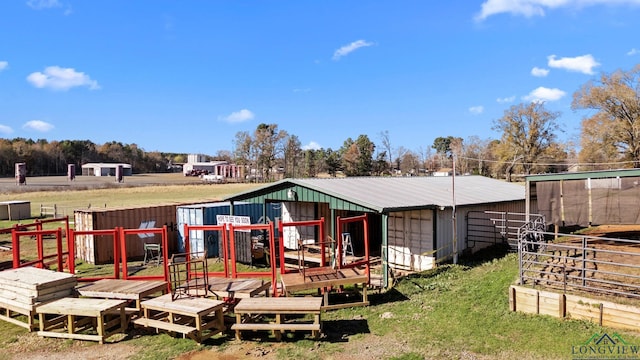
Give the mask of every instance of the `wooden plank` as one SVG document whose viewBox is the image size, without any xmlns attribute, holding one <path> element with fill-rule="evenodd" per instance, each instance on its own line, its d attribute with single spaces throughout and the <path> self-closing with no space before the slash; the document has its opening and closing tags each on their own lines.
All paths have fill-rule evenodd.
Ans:
<svg viewBox="0 0 640 360">
<path fill-rule="evenodd" d="M 369 301 L 361 301 L 359 302 L 354 302 L 337 304 L 323 305 L 322 308 L 324 310 L 328 310 L 326 311 L 348 308 L 358 306 L 367 306 L 370 304 Z"/>
<path fill-rule="evenodd" d="M 104 313 L 126 306 L 127 302 L 126 301 L 106 299 L 84 298 L 62 298 L 36 307 L 36 312 L 40 313 L 49 314 L 75 315 L 78 316 L 89 316 L 96 317 Z"/>
<path fill-rule="evenodd" d="M 16 294 L 21 296 L 30 297 L 37 297 L 42 295 L 46 295 L 62 291 L 69 291 L 74 289 L 75 284 L 70 282 L 64 284 L 36 289 L 31 289 L 13 286 L 17 284 L 5 285 L 1 287 L 0 297 L 6 297 L 11 298 L 11 294 Z"/>
<path fill-rule="evenodd" d="M 116 279 L 104 279 L 88 285 L 80 287 L 77 290 L 80 295 L 88 297 L 110 298 L 119 299 L 138 300 L 142 298 L 155 293 L 166 292 L 167 288 L 166 282 L 162 281 L 128 280 Z"/>
<path fill-rule="evenodd" d="M 213 279 L 209 278 L 209 288 L 212 293 L 219 297 L 236 298 L 241 298 L 252 297 L 264 292 L 266 293 L 271 287 L 271 283 L 272 282 L 260 279 L 237 279 L 215 278 Z"/>
<path fill-rule="evenodd" d="M 335 275 L 329 277 L 328 275 L 322 279 L 318 278 L 308 281 L 299 273 L 291 273 L 282 275 L 281 279 L 283 286 L 288 292 L 292 292 L 313 289 L 336 287 L 344 285 L 363 284 L 368 283 L 368 278 L 366 274 L 354 268 L 350 269 L 341 269 L 336 272 Z"/>
<path fill-rule="evenodd" d="M 71 288 L 64 289 L 53 293 L 36 295 L 26 295 L 18 293 L 15 293 L 10 290 L 6 289 L 0 289 L 0 302 L 3 302 L 5 300 L 10 300 L 28 305 L 34 305 L 38 303 L 57 299 L 73 295 L 75 291 L 72 286 Z"/>
<path fill-rule="evenodd" d="M 72 283 L 75 285 L 77 282 L 75 275 L 43 269 L 39 269 L 34 267 L 25 267 L 21 268 L 5 270 L 0 272 L 0 285 L 4 285 L 5 289 L 8 286 L 23 289 L 33 289 L 38 290 L 63 284 Z"/>
<path fill-rule="evenodd" d="M 46 337 L 64 338 L 69 339 L 84 340 L 93 341 L 97 341 L 102 344 L 104 340 L 100 335 L 81 334 L 75 333 L 70 333 L 51 331 L 38 331 L 37 333 L 39 336 Z"/>
<path fill-rule="evenodd" d="M 539 310 L 539 314 L 549 315 L 557 317 L 559 312 L 560 300 L 559 301 L 560 295 L 556 293 L 546 292 L 541 291 L 539 294 L 539 300 L 538 298 L 539 304 L 538 306 Z"/>
<path fill-rule="evenodd" d="M 320 313 L 323 299 L 318 297 L 280 297 L 276 298 L 249 298 L 241 299 L 239 302 L 234 308 L 234 313 L 247 313 L 266 314 L 270 313 L 291 314 L 297 314 Z"/>
<path fill-rule="evenodd" d="M 225 303 L 222 301 L 205 298 L 181 298 L 173 300 L 171 294 L 167 294 L 152 299 L 146 300 L 141 303 L 142 308 L 176 313 L 188 316 L 198 316 L 210 313 L 224 307 Z"/>
<path fill-rule="evenodd" d="M 13 300 L 14 299 L 8 299 L 2 298 L 4 299 L 0 299 L 0 308 L 9 308 L 16 311 L 30 311 L 35 310 L 36 305 L 25 304 L 25 303 Z"/>
<path fill-rule="evenodd" d="M 320 331 L 321 329 L 320 324 L 312 323 L 307 324 L 295 323 L 283 323 L 279 324 L 275 323 L 240 323 L 238 324 L 232 324 L 231 329 L 234 330 L 250 330 L 259 331 L 270 330 L 293 331 Z"/>
<path fill-rule="evenodd" d="M 196 331 L 197 330 L 195 327 L 173 323 L 170 323 L 166 321 L 152 319 L 146 318 L 139 318 L 132 321 L 135 324 L 140 326 L 166 330 L 169 331 L 181 333 L 186 335 Z"/>
</svg>

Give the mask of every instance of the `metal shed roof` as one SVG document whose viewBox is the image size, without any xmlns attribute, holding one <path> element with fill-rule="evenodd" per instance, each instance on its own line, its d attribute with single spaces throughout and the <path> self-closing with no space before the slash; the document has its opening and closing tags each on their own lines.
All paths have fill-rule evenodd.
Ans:
<svg viewBox="0 0 640 360">
<path fill-rule="evenodd" d="M 545 181 L 572 180 L 607 178 L 625 177 L 640 176 L 640 169 L 619 169 L 617 170 L 591 171 L 581 172 L 573 172 L 549 174 L 531 175 L 525 177 L 526 181 L 530 182 Z"/>
<path fill-rule="evenodd" d="M 519 184 L 510 183 L 481 176 L 456 176 L 454 181 L 454 177 L 370 177 L 315 179 L 285 179 L 261 188 L 230 196 L 224 200 L 238 201 L 261 197 L 278 200 L 268 196 L 269 193 L 299 186 L 334 198 L 339 199 L 379 212 L 386 212 L 396 210 L 414 208 L 450 207 L 454 205 L 453 193 L 455 189 L 455 206 L 525 200 L 525 187 Z M 309 201 L 302 197 L 299 201 Z"/>
</svg>

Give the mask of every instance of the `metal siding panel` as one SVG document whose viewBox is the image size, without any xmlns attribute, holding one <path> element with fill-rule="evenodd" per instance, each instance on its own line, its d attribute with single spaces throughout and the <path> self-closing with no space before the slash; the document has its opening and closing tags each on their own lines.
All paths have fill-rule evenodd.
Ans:
<svg viewBox="0 0 640 360">
<path fill-rule="evenodd" d="M 122 227 L 126 229 L 138 229 L 144 221 L 155 221 L 154 227 L 159 228 L 168 224 L 168 233 L 169 253 L 174 252 L 177 248 L 178 231 L 174 227 L 176 219 L 176 211 L 177 205 L 164 205 L 144 208 L 103 209 L 86 211 L 93 219 L 91 228 L 86 230 L 96 230 L 113 229 L 117 227 Z M 100 264 L 113 263 L 113 243 L 111 237 L 99 236 L 93 237 L 95 253 L 94 264 Z M 126 240 L 127 244 L 127 257 L 131 260 L 144 257 L 143 242 L 160 242 L 159 235 L 154 234 L 152 238 L 145 238 L 143 239 L 136 235 L 128 236 Z M 86 226 L 81 223 L 75 223 L 76 228 Z M 88 219 L 82 216 L 79 221 L 87 221 Z M 85 256 L 84 260 L 90 262 Z"/>
</svg>

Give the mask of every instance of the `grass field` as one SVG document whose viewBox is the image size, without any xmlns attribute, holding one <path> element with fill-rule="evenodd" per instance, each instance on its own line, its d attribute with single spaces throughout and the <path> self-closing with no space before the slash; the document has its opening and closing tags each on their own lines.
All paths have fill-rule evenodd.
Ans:
<svg viewBox="0 0 640 360">
<path fill-rule="evenodd" d="M 640 334 L 605 328 L 587 322 L 509 312 L 508 288 L 516 278 L 518 270 L 517 255 L 496 251 L 471 259 L 463 259 L 459 265 L 444 265 L 432 270 L 400 279 L 391 290 L 370 295 L 371 305 L 328 312 L 323 315 L 325 335 L 318 341 L 312 341 L 300 333 L 288 336 L 281 344 L 267 336 L 261 341 L 236 341 L 231 334 L 214 337 L 201 346 L 191 340 L 133 330 L 125 337 L 114 337 L 106 344 L 56 339 L 45 339 L 14 325 L 0 321 L 0 359 L 57 359 L 80 358 L 119 359 L 238 359 L 251 358 L 274 359 L 473 359 L 576 359 L 575 348 L 584 344 L 595 334 L 619 334 L 627 344 L 640 345 Z M 48 192 L 8 194 L 16 199 L 78 206 L 85 202 L 98 203 L 104 201 L 122 206 L 176 201 L 220 198 L 223 194 L 246 190 L 254 186 L 210 185 L 171 185 L 121 189 L 86 190 L 74 192 Z"/>
</svg>

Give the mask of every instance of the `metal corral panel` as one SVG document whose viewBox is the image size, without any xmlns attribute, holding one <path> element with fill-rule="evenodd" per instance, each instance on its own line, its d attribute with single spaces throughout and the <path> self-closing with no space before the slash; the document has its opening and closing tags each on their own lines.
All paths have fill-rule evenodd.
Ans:
<svg viewBox="0 0 640 360">
<path fill-rule="evenodd" d="M 13 221 L 18 220 L 27 219 L 31 218 L 31 207 L 29 201 L 4 201 L 0 203 L 0 220 L 9 220 Z"/>
<path fill-rule="evenodd" d="M 388 256 L 389 264 L 390 268 L 413 271 L 422 271 L 430 269 L 434 267 L 433 236 L 433 210 L 414 210 L 412 211 L 393 212 L 389 214 L 388 221 Z"/>
<path fill-rule="evenodd" d="M 146 207 L 132 208 L 79 209 L 74 211 L 75 230 L 81 231 L 113 229 L 117 227 L 128 229 L 151 228 L 159 228 L 166 225 L 169 245 L 168 254 L 175 252 L 177 248 L 178 233 L 176 223 L 176 208 L 183 204 L 171 204 Z M 99 236 L 87 235 L 76 237 L 76 257 L 93 264 L 99 264 L 114 263 L 113 242 L 111 236 Z M 144 243 L 161 243 L 160 234 L 141 234 L 139 235 L 128 235 L 126 241 L 128 260 L 142 259 L 144 255 Z"/>
<path fill-rule="evenodd" d="M 210 203 L 181 206 L 177 208 L 178 246 L 178 251 L 181 252 L 185 251 L 184 240 L 185 236 L 184 231 L 184 225 L 217 225 L 217 215 L 231 215 L 230 202 L 221 202 L 217 203 Z M 276 222 L 281 216 L 281 203 L 266 203 L 267 211 L 266 220 L 263 214 L 263 204 L 249 203 L 240 202 L 234 204 L 233 216 L 249 216 L 252 224 L 268 223 L 270 221 Z M 212 257 L 216 257 L 220 255 L 220 243 L 218 231 L 211 231 L 193 230 L 189 235 L 190 241 L 189 243 L 190 251 L 195 252 L 203 252 L 206 246 L 208 256 Z M 238 251 L 238 261 L 245 262 L 251 262 L 251 248 L 249 240 L 250 236 L 246 236 L 241 232 L 236 233 L 237 249 L 245 249 L 242 251 Z"/>
<path fill-rule="evenodd" d="M 456 224 L 457 252 L 460 256 L 467 248 L 467 224 L 465 221 L 468 213 L 472 211 L 487 211 L 519 213 L 525 213 L 526 204 L 524 200 L 520 201 L 515 201 L 485 204 L 481 204 L 469 206 L 460 206 L 456 207 Z M 436 246 L 437 250 L 436 255 L 436 260 L 441 261 L 452 258 L 454 253 L 453 240 L 454 235 L 453 231 L 452 208 L 446 208 L 436 212 Z M 492 244 L 485 244 L 472 248 L 471 251 L 475 252 Z"/>
</svg>

